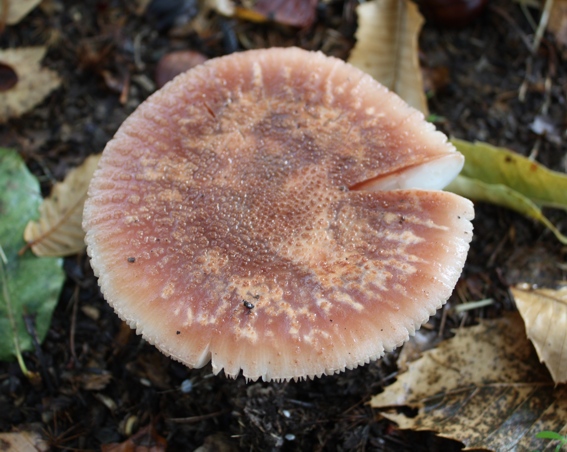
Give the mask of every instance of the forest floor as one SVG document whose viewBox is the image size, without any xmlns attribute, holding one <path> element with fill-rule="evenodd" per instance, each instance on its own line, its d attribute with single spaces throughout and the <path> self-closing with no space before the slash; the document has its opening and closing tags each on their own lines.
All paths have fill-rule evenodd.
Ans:
<svg viewBox="0 0 567 452">
<path fill-rule="evenodd" d="M 15 363 L 0 363 L 0 432 L 36 428 L 55 450 L 98 450 L 104 445 L 124 442 L 136 435 L 135 441 L 152 441 L 171 450 L 193 450 L 205 444 L 205 450 L 391 450 L 402 451 L 461 450 L 462 444 L 424 432 L 401 431 L 367 405 L 371 396 L 382 391 L 397 378 L 396 350 L 376 362 L 343 373 L 309 381 L 281 383 L 247 382 L 241 377 L 235 380 L 212 374 L 210 365 L 194 371 L 167 358 L 125 326 L 102 297 L 85 253 L 64 259 L 67 280 L 41 351 L 24 354 L 27 365 L 42 374 L 41 384 L 31 385 Z M 355 42 L 356 0 L 320 2 L 314 24 L 303 30 L 275 23 L 254 23 L 212 15 L 201 28 L 186 22 L 171 23 L 176 13 L 153 10 L 137 16 L 125 2 L 105 1 L 50 0 L 0 35 L 0 48 L 48 45 L 44 65 L 56 71 L 63 80 L 62 87 L 29 113 L 0 126 L 0 146 L 17 149 L 33 173 L 40 179 L 44 194 L 72 168 L 80 164 L 88 155 L 100 152 L 125 118 L 155 89 L 154 74 L 159 58 L 174 49 L 194 49 L 211 58 L 246 48 L 295 45 L 346 59 Z M 458 30 L 426 23 L 420 37 L 421 61 L 429 86 L 429 107 L 437 126 L 449 135 L 471 141 L 478 140 L 513 149 L 559 171 L 566 171 L 566 144 L 561 135 L 566 123 L 567 65 L 552 37 L 546 34 L 535 55 L 529 49 L 535 33 L 519 3 L 506 0 L 493 0 L 479 18 Z M 545 228 L 508 210 L 481 204 L 476 206 L 475 233 L 463 275 L 447 307 L 466 301 L 493 298 L 493 305 L 468 312 L 464 318 L 444 308 L 423 327 L 447 339 L 456 328 L 515 309 L 508 287 L 522 280 L 546 286 L 567 277 L 563 263 L 567 252 Z M 549 211 L 550 217 L 561 230 L 567 231 L 567 216 Z M 543 120 L 552 132 L 542 137 L 533 125 Z M 196 2 L 180 1 L 180 5 L 197 7 Z M 539 11 L 531 10 L 537 22 Z"/>
</svg>

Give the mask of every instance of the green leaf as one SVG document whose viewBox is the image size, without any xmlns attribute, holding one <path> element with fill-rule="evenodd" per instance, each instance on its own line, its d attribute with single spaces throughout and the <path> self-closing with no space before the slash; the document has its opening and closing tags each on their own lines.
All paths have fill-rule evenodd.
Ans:
<svg viewBox="0 0 567 452">
<path fill-rule="evenodd" d="M 15 151 L 0 148 L 0 249 L 3 253 L 0 260 L 0 360 L 7 360 L 16 357 L 22 364 L 20 352 L 33 349 L 33 342 L 25 327 L 24 315 L 31 316 L 34 320 L 37 335 L 40 341 L 44 339 L 50 324 L 52 314 L 57 302 L 64 279 L 60 258 L 38 258 L 28 250 L 21 256 L 17 254 L 26 245 L 23 238 L 23 231 L 28 221 L 38 217 L 38 208 L 42 200 L 37 179 L 27 169 L 22 159 Z"/>
<path fill-rule="evenodd" d="M 492 184 L 486 183 L 480 180 L 459 175 L 444 189 L 476 201 L 487 202 L 508 208 L 542 223 L 553 232 L 560 242 L 567 245 L 567 237 L 560 232 L 543 214 L 538 206 L 527 197 L 507 186 L 500 184 Z"/>
<path fill-rule="evenodd" d="M 543 431 L 537 434 L 536 433 L 536 438 L 545 439 L 557 440 L 562 441 L 567 441 L 567 438 L 563 436 L 558 433 L 550 431 Z"/>
<path fill-rule="evenodd" d="M 472 143 L 452 138 L 452 143 L 465 157 L 465 165 L 460 175 L 445 189 L 475 201 L 488 202 L 514 210 L 543 224 L 550 229 L 561 243 L 567 244 L 567 237 L 560 232 L 543 214 L 540 207 L 553 207 L 567 210 L 567 174 L 552 171 L 541 165 L 515 153 L 507 149 L 495 147 L 485 143 Z"/>
<path fill-rule="evenodd" d="M 523 195 L 540 206 L 560 208 L 567 210 L 567 175 L 563 173 L 552 171 L 540 164 L 507 149 L 492 146 L 481 142 L 471 143 L 456 139 L 450 140 L 465 157 L 465 165 L 461 173 L 462 176 L 479 180 L 487 184 L 499 184 L 504 185 Z"/>
</svg>

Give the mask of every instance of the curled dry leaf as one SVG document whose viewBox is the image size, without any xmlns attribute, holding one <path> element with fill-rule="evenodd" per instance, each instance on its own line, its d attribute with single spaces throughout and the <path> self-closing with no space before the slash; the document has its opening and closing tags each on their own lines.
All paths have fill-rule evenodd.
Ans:
<svg viewBox="0 0 567 452">
<path fill-rule="evenodd" d="M 348 61 L 355 66 L 371 75 L 381 83 L 396 93 L 412 106 L 427 115 L 428 111 L 418 59 L 418 36 L 422 25 L 424 21 L 415 3 L 405 0 L 377 0 L 362 4 L 357 7 L 359 26 L 356 34 L 357 42 Z"/>
<path fill-rule="evenodd" d="M 13 25 L 19 22 L 41 2 L 41 0 L 9 0 L 5 1 L 0 1 L 0 17 L 5 17 L 5 23 L 8 25 Z M 7 7 L 7 11 L 3 10 Z"/>
<path fill-rule="evenodd" d="M 54 71 L 41 67 L 40 63 L 46 53 L 47 47 L 30 47 L 13 49 L 0 50 L 0 64 L 3 68 L 3 72 L 12 71 L 16 77 L 16 82 L 8 89 L 0 91 L 0 124 L 10 118 L 19 116 L 30 110 L 42 101 L 55 89 L 60 86 L 61 80 Z"/>
<path fill-rule="evenodd" d="M 509 451 L 552 450 L 558 443 L 536 438 L 537 433 L 546 430 L 567 434 L 567 386 L 556 388 L 545 368 L 538 361 L 537 355 L 525 335 L 523 322 L 519 314 L 510 314 L 500 319 L 486 320 L 477 326 L 460 329 L 455 337 L 442 343 L 435 349 L 425 352 L 422 358 L 409 364 L 409 370 L 401 375 L 396 382 L 371 399 L 371 406 L 381 409 L 397 406 L 408 406 L 419 409 L 417 416 L 411 418 L 397 412 L 382 412 L 383 416 L 395 422 L 403 429 L 432 430 L 443 436 L 461 441 L 470 449 L 504 450 Z"/>
<path fill-rule="evenodd" d="M 24 238 L 35 254 L 39 256 L 65 256 L 75 254 L 83 250 L 85 246 L 82 225 L 82 219 L 83 207 L 90 181 L 100 158 L 100 154 L 88 157 L 81 166 L 70 171 L 63 182 L 57 184 L 53 187 L 50 197 L 45 199 L 40 207 L 40 218 L 36 221 L 31 221 L 27 224 L 24 234 Z"/>
<path fill-rule="evenodd" d="M 555 383 L 567 383 L 567 286 L 559 290 L 545 289 L 531 289 L 522 284 L 510 289 L 520 313 L 524 319 L 527 335 L 533 344 L 541 361 L 545 363 Z"/>
</svg>

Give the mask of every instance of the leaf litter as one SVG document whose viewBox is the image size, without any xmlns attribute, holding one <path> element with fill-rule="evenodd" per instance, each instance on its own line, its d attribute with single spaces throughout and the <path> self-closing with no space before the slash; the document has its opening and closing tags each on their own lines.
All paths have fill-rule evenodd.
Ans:
<svg viewBox="0 0 567 452">
<path fill-rule="evenodd" d="M 41 3 L 41 0 L 7 0 L 0 2 L 0 17 L 5 19 L 5 23 L 8 25 L 13 25 L 19 22 L 30 12 L 38 5 Z"/>
<path fill-rule="evenodd" d="M 485 143 L 471 143 L 453 138 L 452 142 L 465 157 L 465 165 L 459 176 L 448 185 L 446 189 L 475 201 L 488 202 L 514 210 L 545 225 L 556 237 L 562 244 L 567 244 L 567 238 L 543 213 L 540 207 L 549 207 L 567 210 L 567 174 L 549 170 L 542 165 L 507 149 L 495 147 Z"/>
<path fill-rule="evenodd" d="M 51 92 L 59 87 L 61 83 L 59 76 L 52 70 L 41 67 L 41 61 L 45 55 L 48 47 L 19 47 L 21 48 L 0 50 L 0 64 L 10 69 L 16 75 L 16 82 L 8 89 L 0 90 L 0 124 L 5 122 L 10 118 L 20 116 L 33 108 L 45 99 Z"/>
<path fill-rule="evenodd" d="M 520 284 L 510 289 L 518 309 L 525 323 L 527 335 L 533 344 L 541 361 L 544 362 L 550 372 L 555 383 L 567 383 L 567 286 L 559 289 L 533 288 L 526 284 Z"/>
<path fill-rule="evenodd" d="M 440 344 L 437 348 L 425 352 L 422 358 L 410 364 L 408 371 L 400 375 L 396 382 L 370 400 L 371 406 L 381 410 L 382 415 L 398 424 L 402 429 L 431 430 L 445 437 L 462 441 L 467 447 L 503 451 L 550 450 L 555 443 L 547 443 L 536 438 L 536 434 L 544 430 L 567 434 L 567 386 L 556 387 L 545 368 L 539 364 L 536 354 L 525 336 L 523 320 L 516 312 L 493 320 L 484 320 L 477 326 L 459 329 L 455 337 Z M 383 411 L 386 407 L 406 406 L 419 409 L 416 417 L 410 417 L 401 413 Z"/>
<path fill-rule="evenodd" d="M 0 293 L 0 360 L 9 360 L 17 357 L 23 371 L 25 367 L 21 355 L 23 351 L 34 350 L 35 343 L 26 326 L 25 318 L 31 319 L 40 342 L 45 338 L 50 324 L 52 313 L 55 308 L 64 279 L 64 274 L 61 268 L 61 260 L 53 258 L 38 258 L 30 252 L 19 255 L 19 250 L 24 246 L 23 233 L 27 221 L 37 217 L 37 210 L 41 202 L 41 198 L 38 181 L 27 169 L 23 160 L 15 151 L 0 148 L 0 208 L 2 212 L 0 219 L 0 245 L 2 252 L 2 261 L 0 265 L 2 289 Z"/>
<path fill-rule="evenodd" d="M 23 234 L 27 244 L 25 248 L 30 247 L 37 256 L 63 257 L 79 253 L 85 248 L 84 238 L 85 234 L 82 228 L 83 208 L 89 184 L 100 159 L 100 153 L 87 158 L 82 165 L 70 171 L 63 182 L 55 184 L 49 197 L 43 200 L 39 208 L 40 219 L 29 221 Z"/>
<path fill-rule="evenodd" d="M 423 23 L 423 19 L 415 3 L 405 0 L 378 0 L 360 4 L 357 8 L 359 26 L 356 33 L 357 43 L 351 53 L 348 62 L 369 74 L 385 86 L 396 93 L 412 106 L 427 116 L 428 110 L 419 63 L 418 52 L 418 36 Z"/>
<path fill-rule="evenodd" d="M 280 445 L 309 449 L 315 445 L 347 449 L 406 450 L 431 450 L 432 435 L 412 436 L 391 429 L 384 420 L 380 420 L 362 403 L 393 377 L 396 355 L 388 355 L 381 361 L 328 379 L 296 385 L 245 385 L 240 381 L 230 383 L 209 375 L 208 370 L 187 370 L 164 358 L 161 367 L 163 387 L 150 380 L 151 370 L 136 364 L 155 351 L 137 340 L 129 329 L 114 318 L 97 293 L 93 278 L 83 255 L 65 259 L 69 285 L 56 318 L 45 346 L 57 384 L 53 392 L 18 388 L 19 375 L 2 366 L 2 375 L 9 375 L 10 386 L 0 387 L 0 404 L 11 408 L 0 416 L 0 428 L 12 429 L 23 412 L 63 438 L 49 442 L 65 441 L 75 447 L 100 448 L 101 444 L 119 443 L 133 437 L 132 420 L 145 432 L 157 417 L 156 431 L 167 437 L 172 447 L 194 448 L 207 443 L 219 431 L 227 433 L 225 442 L 245 448 L 267 449 Z M 87 5 L 72 2 L 71 8 L 50 10 L 56 19 L 49 24 L 67 23 L 66 29 L 56 30 L 68 39 L 66 52 L 60 54 L 56 44 L 52 49 L 62 60 L 47 57 L 50 66 L 66 67 L 64 88 L 52 96 L 61 106 L 39 104 L 28 114 L 32 121 L 9 120 L 23 136 L 41 131 L 46 136 L 45 145 L 38 145 L 28 162 L 36 174 L 65 174 L 81 155 L 100 151 L 100 130 L 111 134 L 125 115 L 150 92 L 136 83 L 154 64 L 160 54 L 186 46 L 212 57 L 237 49 L 273 45 L 299 45 L 345 58 L 352 42 L 353 19 L 355 2 L 319 2 L 315 26 L 311 30 L 289 31 L 277 24 L 258 25 L 208 14 L 206 29 L 192 28 L 188 34 L 158 33 L 142 19 L 134 27 L 126 14 L 114 6 L 94 11 Z M 560 64 L 550 85 L 539 84 L 546 71 L 544 54 L 536 55 L 534 69 L 524 68 L 521 57 L 514 59 L 508 49 L 517 49 L 517 32 L 525 27 L 503 19 L 499 12 L 506 5 L 500 0 L 494 0 L 485 17 L 469 27 L 456 31 L 438 31 L 426 26 L 421 41 L 429 68 L 447 68 L 447 78 L 430 96 L 433 115 L 446 132 L 472 140 L 481 139 L 504 145 L 531 145 L 534 131 L 529 128 L 541 111 L 537 98 L 545 92 L 552 100 L 546 118 L 559 118 L 564 73 Z M 550 247 L 552 260 L 564 256 L 556 245 L 529 223 L 504 211 L 480 205 L 475 227 L 477 232 L 463 280 L 472 288 L 471 277 L 483 279 L 485 285 L 473 299 L 494 299 L 490 306 L 455 317 L 449 309 L 431 320 L 427 327 L 440 337 L 451 326 L 470 323 L 479 314 L 494 314 L 508 305 L 506 281 L 502 279 L 512 262 L 512 250 L 520 252 L 535 240 Z M 82 39 L 97 39 L 100 27 L 113 30 L 114 46 L 109 58 L 111 70 L 120 73 L 120 63 L 133 74 L 126 104 L 121 105 L 114 93 L 88 79 L 98 68 L 81 67 L 80 89 L 75 64 L 64 55 L 80 55 Z M 547 131 L 542 130 L 540 156 L 557 169 L 565 149 L 562 142 L 547 140 Z M 527 72 L 525 103 L 515 103 L 510 91 L 516 90 L 520 82 L 515 74 Z M 12 403 L 23 394 L 43 398 L 43 406 Z M 80 381 L 100 374 L 104 377 L 102 384 L 86 385 Z M 510 7 L 507 17 L 519 22 L 522 16 Z M 444 441 L 440 449 L 459 448 L 454 442 Z M 189 427 L 170 420 L 182 418 L 191 420 Z M 58 134 L 61 122 L 70 130 L 63 137 Z M 66 428 L 81 430 L 66 439 Z M 38 356 L 28 353 L 26 360 L 33 363 Z M 73 21 L 76 16 L 85 18 L 80 24 Z"/>
</svg>

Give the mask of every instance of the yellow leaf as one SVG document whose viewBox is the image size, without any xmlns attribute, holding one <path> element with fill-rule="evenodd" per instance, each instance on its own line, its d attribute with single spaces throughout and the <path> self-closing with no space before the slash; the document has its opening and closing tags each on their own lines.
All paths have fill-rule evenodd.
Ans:
<svg viewBox="0 0 567 452">
<path fill-rule="evenodd" d="M 478 142 L 472 143 L 454 138 L 450 140 L 465 157 L 465 165 L 462 171 L 461 175 L 491 184 L 500 184 L 505 185 L 522 194 L 538 205 L 542 206 L 559 208 L 567 210 L 567 174 L 551 170 L 542 165 L 505 148 L 492 146 L 486 143 Z"/>
<path fill-rule="evenodd" d="M 60 85 L 61 81 L 55 72 L 41 67 L 40 63 L 44 56 L 47 49 L 46 47 L 29 47 L 13 49 L 0 50 L 0 64 L 9 68 L 14 72 L 17 79 L 15 85 L 4 91 L 0 92 L 0 124 L 10 118 L 19 116 L 30 110 L 46 98 L 45 97 Z"/>
<path fill-rule="evenodd" d="M 100 158 L 100 154 L 89 156 L 81 166 L 70 171 L 64 181 L 55 185 L 52 190 L 50 197 L 45 199 L 40 207 L 40 220 L 28 222 L 24 233 L 24 238 L 35 254 L 39 256 L 65 256 L 78 253 L 85 247 L 82 220 L 83 207 L 90 181 Z"/>
<path fill-rule="evenodd" d="M 375 0 L 370 2 L 361 4 L 357 8 L 359 24 L 356 34 L 357 42 L 348 61 L 355 66 L 369 74 L 385 86 L 395 92 L 409 104 L 428 116 L 428 111 L 418 57 L 418 36 L 423 23 L 423 19 L 415 3 L 407 0 Z"/>
<path fill-rule="evenodd" d="M 41 0 L 7 0 L 6 2 L 0 1 L 0 17 L 6 17 L 5 21 L 7 25 L 12 25 L 16 24 L 22 20 L 25 16 L 41 2 Z M 7 12 L 3 11 L 5 6 L 7 8 Z"/>
<path fill-rule="evenodd" d="M 544 366 L 540 365 L 536 353 L 526 337 L 521 317 L 516 313 L 495 320 L 485 320 L 480 325 L 459 330 L 455 338 L 443 342 L 435 349 L 425 352 L 422 358 L 410 364 L 408 371 L 382 393 L 373 397 L 370 403 L 373 407 L 383 409 L 387 407 L 406 405 L 418 409 L 418 415 L 412 418 L 396 412 L 381 413 L 387 418 L 396 422 L 402 429 L 431 430 L 437 432 L 442 436 L 462 441 L 468 448 L 512 451 L 549 450 L 558 443 L 536 438 L 537 433 L 546 430 L 567 434 L 567 386 L 556 388 Z"/>
<path fill-rule="evenodd" d="M 545 289 L 530 289 L 519 285 L 511 290 L 520 313 L 524 319 L 527 335 L 534 345 L 540 360 L 545 363 L 552 376 L 555 383 L 567 383 L 567 286 L 559 290 Z"/>
<path fill-rule="evenodd" d="M 529 198 L 507 186 L 502 184 L 492 184 L 486 183 L 480 180 L 459 175 L 444 189 L 474 201 L 487 202 L 514 210 L 519 213 L 540 222 L 548 228 L 556 237 L 560 242 L 567 245 L 567 236 L 563 235 L 543 214 L 540 208 L 533 202 Z"/>
<path fill-rule="evenodd" d="M 540 206 L 559 208 L 567 210 L 567 174 L 550 170 L 542 165 L 505 148 L 495 147 L 485 143 L 477 142 L 473 143 L 456 139 L 450 140 L 465 157 L 465 164 L 459 176 L 452 181 L 445 189 L 475 201 L 488 202 L 511 209 L 540 222 L 550 229 L 563 244 L 567 244 L 567 237 L 560 232 L 542 213 Z"/>
</svg>

